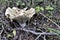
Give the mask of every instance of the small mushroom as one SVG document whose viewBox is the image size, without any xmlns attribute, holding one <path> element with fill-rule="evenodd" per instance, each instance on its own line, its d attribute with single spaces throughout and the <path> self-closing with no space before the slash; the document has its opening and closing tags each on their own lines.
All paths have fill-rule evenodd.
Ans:
<svg viewBox="0 0 60 40">
<path fill-rule="evenodd" d="M 20 9 L 16 7 L 10 8 L 9 6 L 6 10 L 5 15 L 8 19 L 9 17 L 12 22 L 14 18 L 16 20 L 17 20 L 21 22 L 26 22 L 26 21 L 31 19 L 31 16 L 32 18 L 35 13 L 35 9 L 33 8 L 31 8 L 27 10 L 26 11 L 27 7 L 23 9 Z"/>
</svg>

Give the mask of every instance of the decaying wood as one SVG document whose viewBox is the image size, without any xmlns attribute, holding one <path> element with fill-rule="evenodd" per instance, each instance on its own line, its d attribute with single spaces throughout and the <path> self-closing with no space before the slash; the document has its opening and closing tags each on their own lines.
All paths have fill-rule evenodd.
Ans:
<svg viewBox="0 0 60 40">
<path fill-rule="evenodd" d="M 6 10 L 5 15 L 8 19 L 9 17 L 11 21 L 14 19 L 18 20 L 22 22 L 22 21 L 25 22 L 31 18 L 35 13 L 35 9 L 33 8 L 29 8 L 31 9 L 25 10 L 28 8 L 20 9 L 16 7 L 11 8 L 9 7 L 8 7 Z"/>
</svg>

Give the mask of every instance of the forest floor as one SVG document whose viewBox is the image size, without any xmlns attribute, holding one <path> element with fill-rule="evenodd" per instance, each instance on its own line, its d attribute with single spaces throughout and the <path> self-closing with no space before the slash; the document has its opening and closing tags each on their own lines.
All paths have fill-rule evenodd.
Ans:
<svg viewBox="0 0 60 40">
<path fill-rule="evenodd" d="M 5 16 L 5 12 L 7 7 L 5 6 L 7 5 L 1 5 L 0 3 L 0 40 L 60 40 L 60 35 L 59 37 L 60 33 L 60 20 L 59 22 L 60 18 L 60 13 L 59 15 L 56 11 L 56 14 L 53 14 L 51 18 L 50 16 L 48 17 L 49 16 L 45 13 L 49 13 L 47 11 L 41 12 L 38 13 L 33 16 L 30 20 L 31 21 L 27 21 L 26 24 L 27 24 L 26 27 L 22 28 L 20 24 L 18 24 L 20 23 L 14 20 L 12 23 L 9 19 L 8 20 Z M 47 15 L 47 16 L 46 17 L 46 15 Z M 13 34 L 13 32 L 14 32 L 14 33 Z M 14 36 L 14 34 L 15 34 L 15 35 Z"/>
</svg>

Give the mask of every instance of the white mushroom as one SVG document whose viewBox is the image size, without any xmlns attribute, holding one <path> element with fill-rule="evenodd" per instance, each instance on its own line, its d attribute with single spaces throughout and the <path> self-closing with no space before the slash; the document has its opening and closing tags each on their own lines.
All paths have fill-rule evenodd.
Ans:
<svg viewBox="0 0 60 40">
<path fill-rule="evenodd" d="M 9 7 L 8 7 L 6 10 L 5 15 L 6 17 L 11 19 L 11 20 L 15 19 L 22 22 L 26 22 L 27 20 L 31 20 L 30 19 L 35 13 L 35 9 L 33 8 L 28 9 L 30 10 L 25 10 L 28 8 L 20 9 L 16 7 L 11 8 Z"/>
</svg>

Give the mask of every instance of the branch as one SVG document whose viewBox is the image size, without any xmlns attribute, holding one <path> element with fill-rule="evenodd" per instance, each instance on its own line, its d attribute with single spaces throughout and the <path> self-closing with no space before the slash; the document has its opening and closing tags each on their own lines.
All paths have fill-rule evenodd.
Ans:
<svg viewBox="0 0 60 40">
<path fill-rule="evenodd" d="M 37 37 L 35 40 L 37 40 L 41 35 L 41 34 L 38 36 Z"/>
<path fill-rule="evenodd" d="M 52 20 L 46 16 L 42 13 L 40 13 L 40 14 L 49 20 L 53 23 L 59 28 L 60 28 L 60 26 Z"/>
<path fill-rule="evenodd" d="M 39 34 L 44 35 L 57 35 L 57 33 L 48 33 L 42 32 L 44 33 L 38 32 L 37 32 L 30 30 L 23 28 L 16 28 L 16 30 L 21 30 L 27 32 L 29 32 L 36 35 L 41 35 Z"/>
</svg>

